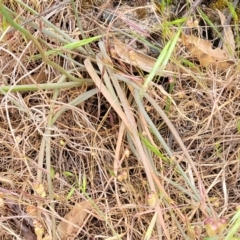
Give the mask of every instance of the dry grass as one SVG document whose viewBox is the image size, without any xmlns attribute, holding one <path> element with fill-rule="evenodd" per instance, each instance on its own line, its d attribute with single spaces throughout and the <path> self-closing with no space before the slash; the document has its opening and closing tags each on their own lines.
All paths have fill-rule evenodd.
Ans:
<svg viewBox="0 0 240 240">
<path fill-rule="evenodd" d="M 203 68 L 196 63 L 198 70 L 183 65 L 183 60 L 188 59 L 188 53 L 177 43 L 171 57 L 171 65 L 168 65 L 168 77 L 162 78 L 153 77 L 145 93 L 140 89 L 145 76 L 120 60 L 110 59 L 108 44 L 109 33 L 121 33 L 120 39 L 127 35 L 125 39 L 128 44 L 132 39 L 129 25 L 136 28 L 131 19 L 121 27 L 112 23 L 106 24 L 95 18 L 103 7 L 98 1 L 66 1 L 59 5 L 53 1 L 33 1 L 27 8 L 19 1 L 0 1 L 12 11 L 11 16 L 18 25 L 27 21 L 23 26 L 36 40 L 40 45 L 40 49 L 29 37 L 12 28 L 1 14 L 1 39 L 0 60 L 1 64 L 0 129 L 0 200 L 1 207 L 0 238 L 5 240 L 10 239 L 59 239 L 56 229 L 59 223 L 75 204 L 87 201 L 94 205 L 77 229 L 76 239 L 134 239 L 206 239 L 212 235 L 216 239 L 234 239 L 226 235 L 233 229 L 230 220 L 236 213 L 236 208 L 239 204 L 239 182 L 240 106 L 238 65 L 221 72 Z M 163 28 L 168 21 L 163 13 L 155 12 L 155 16 L 158 21 L 155 40 L 140 38 L 138 30 L 139 45 L 144 41 L 154 45 L 161 38 L 161 44 L 165 44 L 171 36 L 169 29 L 174 32 L 173 27 Z M 101 34 L 105 35 L 98 41 L 86 43 L 76 49 L 69 49 L 35 60 L 34 55 L 41 55 L 41 49 L 46 52 L 83 38 L 88 39 Z M 138 16 L 146 17 L 148 13 L 138 9 Z M 44 14 L 35 18 L 35 11 Z M 19 85 L 23 85 L 24 91 L 19 90 Z M 120 18 L 123 24 L 125 19 L 121 14 Z M 63 67 L 57 69 L 53 63 Z M 226 229 L 225 218 L 229 224 Z M 238 228 L 233 235 L 237 237 Z M 156 49 L 163 47 L 156 44 Z"/>
</svg>

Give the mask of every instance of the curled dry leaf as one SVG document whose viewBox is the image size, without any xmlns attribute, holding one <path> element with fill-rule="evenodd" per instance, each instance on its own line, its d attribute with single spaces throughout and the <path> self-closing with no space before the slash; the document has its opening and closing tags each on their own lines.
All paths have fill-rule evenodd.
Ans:
<svg viewBox="0 0 240 240">
<path fill-rule="evenodd" d="M 61 240 L 74 239 L 80 227 L 82 227 L 84 220 L 89 213 L 88 214 L 88 210 L 90 210 L 93 208 L 92 204 L 88 201 L 84 201 L 77 204 L 71 209 L 69 213 L 64 216 L 64 220 L 62 220 L 59 224 L 57 228 L 57 232 L 59 237 Z"/>
<path fill-rule="evenodd" d="M 218 13 L 221 21 L 222 27 L 223 25 L 224 35 L 224 39 L 223 50 L 227 53 L 228 53 L 230 59 L 234 59 L 235 49 L 235 42 L 233 32 L 230 25 L 226 25 L 226 18 L 223 13 L 221 13 L 218 9 L 217 11 Z"/>
<path fill-rule="evenodd" d="M 224 69 L 229 67 L 233 65 L 234 61 L 230 60 L 229 54 L 226 51 L 219 48 L 213 49 L 212 46 L 211 42 L 208 41 L 191 35 L 185 35 L 183 34 L 181 38 L 183 45 L 185 45 L 192 55 L 193 56 L 197 58 L 202 66 L 205 67 L 211 66 L 215 68 L 220 68 Z"/>
<path fill-rule="evenodd" d="M 111 51 L 111 55 L 115 58 L 119 58 L 126 63 L 127 63 L 140 69 L 147 72 L 150 72 L 154 66 L 156 62 L 156 59 L 154 58 L 137 51 L 131 48 L 126 44 L 125 44 L 116 38 L 117 37 L 112 36 L 112 44 L 114 47 Z M 163 72 L 162 70 L 158 70 L 160 71 L 156 73 L 163 76 L 167 76 L 170 74 L 166 75 L 167 71 Z"/>
</svg>

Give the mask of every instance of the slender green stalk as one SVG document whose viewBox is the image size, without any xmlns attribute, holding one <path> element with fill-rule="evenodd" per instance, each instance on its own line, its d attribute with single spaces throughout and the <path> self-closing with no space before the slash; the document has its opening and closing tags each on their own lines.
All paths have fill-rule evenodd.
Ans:
<svg viewBox="0 0 240 240">
<path fill-rule="evenodd" d="M 90 79 L 86 79 L 84 80 L 79 80 L 82 82 L 74 82 L 56 83 L 38 84 L 17 85 L 13 86 L 1 86 L 0 89 L 1 90 L 0 93 L 7 92 L 21 92 L 25 91 L 44 90 L 52 90 L 57 89 L 72 88 L 81 86 L 84 84 L 89 85 L 93 85 L 93 83 Z"/>
<path fill-rule="evenodd" d="M 224 239 L 227 240 L 232 240 L 237 238 L 234 238 L 235 234 L 239 231 L 240 227 L 240 211 L 238 208 L 235 214 L 230 221 L 230 227 L 229 225 L 227 236 L 226 235 Z"/>
<path fill-rule="evenodd" d="M 150 83 L 153 79 L 159 69 L 159 68 L 163 70 L 164 70 L 174 50 L 177 43 L 179 37 L 182 31 L 182 29 L 180 29 L 176 34 L 174 38 L 168 42 L 162 51 L 155 64 L 152 70 L 145 81 L 143 85 L 141 90 L 141 94 L 146 91 Z"/>
<path fill-rule="evenodd" d="M 75 16 L 77 21 L 77 25 L 80 30 L 82 37 L 82 39 L 86 39 L 85 34 L 82 27 L 81 21 L 80 21 L 78 13 L 76 7 L 76 1 L 72 0 L 71 1 L 72 7 L 74 11 Z M 89 44 L 86 44 L 86 48 L 91 55 L 95 55 Z M 80 2 L 79 4 L 81 4 Z"/>
<path fill-rule="evenodd" d="M 48 51 L 46 52 L 45 53 L 46 56 L 55 55 L 59 54 L 59 53 L 73 50 L 77 49 L 80 46 L 86 45 L 101 38 L 101 35 L 97 36 L 96 36 L 89 38 L 77 41 L 66 44 L 61 47 L 56 48 Z M 36 60 L 42 57 L 40 56 L 42 55 L 38 54 L 34 56 L 35 61 Z"/>
<path fill-rule="evenodd" d="M 171 105 L 171 99 L 168 97 L 166 101 L 165 111 L 167 115 L 168 114 L 169 114 L 170 109 Z M 171 82 L 169 88 L 169 94 L 172 94 L 174 86 L 174 82 Z"/>
</svg>

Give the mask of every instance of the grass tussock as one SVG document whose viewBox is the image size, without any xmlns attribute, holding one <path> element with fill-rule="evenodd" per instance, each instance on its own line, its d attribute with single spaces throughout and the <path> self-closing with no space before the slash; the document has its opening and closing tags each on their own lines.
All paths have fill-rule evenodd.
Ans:
<svg viewBox="0 0 240 240">
<path fill-rule="evenodd" d="M 222 48 L 220 43 L 226 41 L 220 19 L 218 24 L 212 21 L 208 12 L 217 13 L 199 4 L 196 10 L 190 2 L 177 6 L 169 2 L 131 1 L 89 1 L 32 1 L 28 3 L 19 1 L 0 1 L 0 62 L 1 66 L 0 107 L 0 187 L 1 239 L 46 239 L 121 239 L 127 240 L 174 239 L 239 239 L 239 145 L 240 139 L 238 45 L 237 19 L 234 14 L 233 24 L 235 50 L 233 58 L 219 67 L 202 65 L 204 59 L 198 59 L 200 50 L 184 46 L 181 34 L 192 35 L 210 42 L 215 49 Z M 229 3 L 230 13 L 234 13 L 234 6 Z M 190 29 L 189 20 L 195 23 Z"/>
</svg>

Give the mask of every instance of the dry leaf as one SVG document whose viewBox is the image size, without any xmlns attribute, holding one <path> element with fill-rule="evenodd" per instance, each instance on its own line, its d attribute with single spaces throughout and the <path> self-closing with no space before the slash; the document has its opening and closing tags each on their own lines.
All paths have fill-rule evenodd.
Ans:
<svg viewBox="0 0 240 240">
<path fill-rule="evenodd" d="M 211 66 L 215 68 L 223 68 L 221 69 L 227 68 L 234 64 L 234 62 L 230 60 L 229 56 L 227 52 L 219 48 L 213 49 L 212 46 L 211 42 L 208 41 L 191 35 L 185 35 L 183 34 L 181 38 L 182 42 L 190 51 L 192 55 L 193 56 L 197 58 L 202 66 L 205 67 Z"/>
<path fill-rule="evenodd" d="M 156 62 L 156 59 L 154 58 L 137 51 L 131 48 L 126 44 L 125 44 L 113 36 L 112 39 L 112 41 L 114 48 L 111 52 L 111 55 L 116 58 L 120 58 L 123 61 L 144 71 L 149 72 L 151 71 L 154 66 Z M 162 70 L 158 70 L 160 71 L 156 73 L 164 76 L 168 74 L 164 74 Z"/>
<path fill-rule="evenodd" d="M 216 11 L 218 12 L 224 31 L 224 39 L 223 50 L 227 53 L 228 53 L 230 59 L 234 59 L 235 49 L 235 42 L 233 33 L 231 28 L 230 25 L 225 25 L 226 19 L 223 13 L 222 13 L 218 10 Z"/>
<path fill-rule="evenodd" d="M 213 49 L 212 46 L 211 42 L 208 41 L 191 35 L 189 35 L 191 36 L 183 35 L 182 39 L 184 44 L 188 47 L 192 47 L 192 49 L 196 55 L 197 54 L 200 55 L 200 53 L 208 55 L 210 57 L 211 57 L 217 61 L 221 61 L 228 60 L 229 58 L 228 54 L 223 50 L 219 48 Z"/>
<path fill-rule="evenodd" d="M 66 240 L 70 238 L 74 239 L 79 229 L 82 225 L 86 216 L 89 214 L 87 210 L 91 210 L 92 209 L 92 205 L 89 201 L 85 201 L 77 204 L 71 209 L 69 213 L 64 216 L 64 219 L 66 220 L 62 220 L 59 224 L 57 228 L 57 232 L 61 240 Z"/>
</svg>

